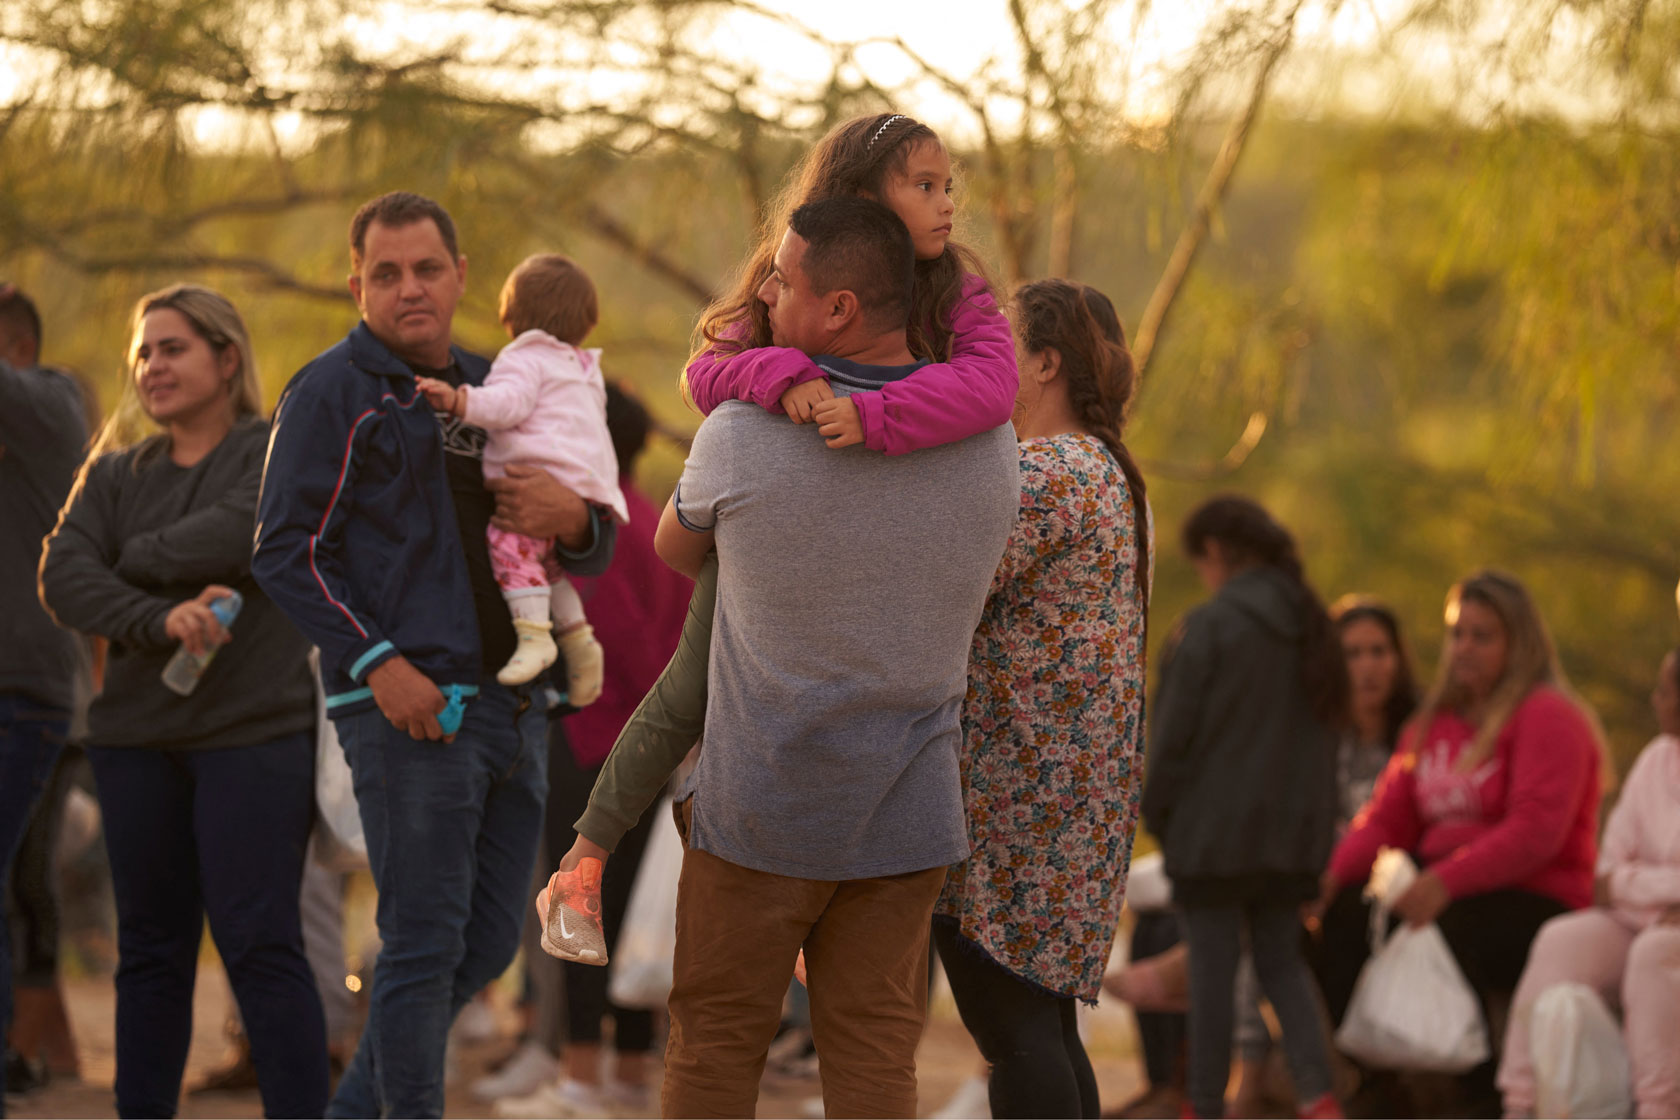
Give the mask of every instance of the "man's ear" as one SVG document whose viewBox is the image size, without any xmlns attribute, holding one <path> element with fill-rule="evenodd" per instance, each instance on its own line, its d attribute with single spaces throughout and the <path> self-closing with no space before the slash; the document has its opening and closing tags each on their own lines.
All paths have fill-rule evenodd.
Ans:
<svg viewBox="0 0 1680 1120">
<path fill-rule="evenodd" d="M 829 306 L 827 327 L 834 333 L 838 333 L 857 322 L 861 314 L 861 306 L 856 293 L 843 289 L 829 294 Z"/>
<path fill-rule="evenodd" d="M 347 281 L 349 290 L 358 309 L 362 309 L 362 281 L 358 270 L 350 272 Z"/>
</svg>

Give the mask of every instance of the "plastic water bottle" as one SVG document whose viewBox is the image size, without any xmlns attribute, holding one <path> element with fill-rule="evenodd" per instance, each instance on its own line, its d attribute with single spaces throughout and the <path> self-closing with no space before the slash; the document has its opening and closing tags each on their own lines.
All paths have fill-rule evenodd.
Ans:
<svg viewBox="0 0 1680 1120">
<path fill-rule="evenodd" d="M 205 670 L 219 647 L 212 645 L 202 654 L 192 654 L 183 643 L 166 665 L 161 678 L 164 684 L 179 695 L 188 696 L 195 690 Z M 230 629 L 242 606 L 242 596 L 236 590 L 210 604 L 210 609 L 224 629 Z"/>
</svg>

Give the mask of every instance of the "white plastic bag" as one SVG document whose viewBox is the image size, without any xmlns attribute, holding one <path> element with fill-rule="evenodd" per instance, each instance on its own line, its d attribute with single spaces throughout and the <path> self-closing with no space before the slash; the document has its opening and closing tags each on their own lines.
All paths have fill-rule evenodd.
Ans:
<svg viewBox="0 0 1680 1120">
<path fill-rule="evenodd" d="M 1560 983 L 1544 990 L 1529 1009 L 1529 1040 L 1536 1085 L 1537 1116 L 1568 1118 L 1612 1118 L 1632 1115 L 1631 1072 L 1622 1034 L 1617 1022 L 1596 992 L 1580 983 Z"/>
<path fill-rule="evenodd" d="M 315 779 L 317 810 L 314 851 L 317 862 L 333 871 L 348 872 L 369 868 L 368 855 L 359 808 L 354 792 L 352 775 L 333 723 L 326 713 L 323 685 L 320 679 L 318 650 L 311 650 L 309 661 L 316 678 L 317 748 Z"/>
<path fill-rule="evenodd" d="M 673 819 L 671 797 L 663 797 L 655 808 L 655 822 L 638 872 L 610 962 L 611 974 L 608 992 L 611 1001 L 620 1007 L 654 1009 L 664 1006 L 671 992 L 676 934 L 677 891 L 684 850 Z"/>
<path fill-rule="evenodd" d="M 1172 886 L 1164 871 L 1164 862 L 1161 853 L 1155 852 L 1133 860 L 1130 866 L 1126 885 L 1125 903 L 1137 913 L 1169 909 L 1172 903 Z"/>
<path fill-rule="evenodd" d="M 1380 893 L 1372 908 L 1372 955 L 1359 977 L 1336 1041 L 1342 1052 L 1372 1067 L 1454 1073 L 1467 1071 L 1489 1058 L 1490 1050 L 1480 1005 L 1436 924 L 1416 929 L 1403 925 L 1388 935 L 1390 907 L 1416 876 L 1405 853 L 1384 853 L 1373 876 L 1373 888 Z"/>
</svg>

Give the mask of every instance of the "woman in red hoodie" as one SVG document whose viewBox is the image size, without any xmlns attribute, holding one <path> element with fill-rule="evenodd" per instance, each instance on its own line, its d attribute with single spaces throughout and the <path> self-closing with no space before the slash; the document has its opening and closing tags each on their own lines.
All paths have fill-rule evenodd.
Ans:
<svg viewBox="0 0 1680 1120">
<path fill-rule="evenodd" d="M 1396 916 L 1416 927 L 1437 921 L 1466 977 L 1481 999 L 1514 991 L 1536 932 L 1549 918 L 1592 904 L 1598 806 L 1607 754 L 1596 720 L 1569 688 L 1545 624 L 1524 585 L 1510 576 L 1488 569 L 1453 586 L 1446 603 L 1447 636 L 1438 676 L 1379 782 L 1374 798 L 1336 848 L 1324 877 L 1324 952 L 1320 978 L 1332 1017 L 1339 1025 L 1367 952 L 1368 921 L 1360 894 L 1380 847 L 1410 851 L 1422 872 L 1395 906 Z M 1491 1061 L 1468 1074 L 1471 1105 L 1499 1115 Z"/>
</svg>

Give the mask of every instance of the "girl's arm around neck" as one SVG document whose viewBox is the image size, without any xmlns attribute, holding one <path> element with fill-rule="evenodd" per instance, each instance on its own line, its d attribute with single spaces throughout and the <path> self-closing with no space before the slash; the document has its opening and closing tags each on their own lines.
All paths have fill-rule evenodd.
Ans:
<svg viewBox="0 0 1680 1120">
<path fill-rule="evenodd" d="M 735 351 L 710 348 L 690 362 L 684 373 L 690 398 L 702 414 L 708 415 L 725 401 L 736 400 L 754 404 L 777 415 L 784 412 L 780 402 L 782 395 L 793 386 L 822 378 L 823 372 L 801 351 L 786 347 L 766 346 Z"/>
<path fill-rule="evenodd" d="M 1014 343 L 1009 325 L 980 278 L 972 275 L 964 280 L 963 295 L 952 316 L 952 348 L 949 362 L 931 364 L 878 391 L 856 393 L 850 398 L 859 410 L 866 446 L 893 456 L 953 442 L 999 427 L 1011 418 L 1019 384 Z"/>
</svg>

